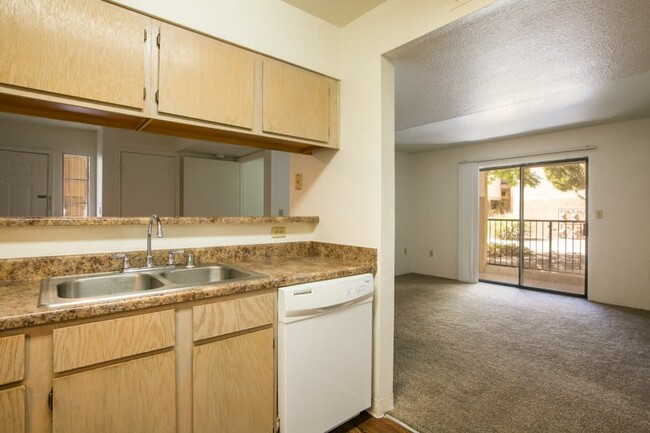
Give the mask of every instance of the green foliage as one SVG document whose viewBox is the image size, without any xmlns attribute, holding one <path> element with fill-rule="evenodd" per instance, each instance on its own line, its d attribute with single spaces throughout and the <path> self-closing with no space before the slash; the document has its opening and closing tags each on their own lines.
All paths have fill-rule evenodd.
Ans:
<svg viewBox="0 0 650 433">
<path fill-rule="evenodd" d="M 504 223 L 497 223 L 495 226 L 495 231 L 494 235 L 497 239 L 508 240 L 519 240 L 519 221 L 513 221 L 506 224 Z"/>
<path fill-rule="evenodd" d="M 516 244 L 510 244 L 488 243 L 487 247 L 487 251 L 488 258 L 493 260 L 500 257 L 507 258 L 511 257 L 517 259 L 519 255 L 519 246 Z M 530 255 L 534 253 L 534 251 L 527 247 L 524 247 L 524 255 L 526 256 Z"/>
<path fill-rule="evenodd" d="M 567 164 L 562 164 L 552 165 L 544 167 L 545 176 L 555 189 L 564 192 L 573 191 L 577 193 L 582 190 L 586 190 L 586 182 L 585 163 L 569 163 Z M 582 195 L 578 194 L 579 197 L 585 199 Z"/>
<path fill-rule="evenodd" d="M 509 168 L 490 170 L 488 172 L 488 182 L 492 183 L 498 179 L 510 187 L 516 187 L 519 183 L 519 168 L 513 167 L 514 168 Z M 534 188 L 538 186 L 541 180 L 539 176 L 528 168 L 524 168 L 524 186 Z"/>
</svg>

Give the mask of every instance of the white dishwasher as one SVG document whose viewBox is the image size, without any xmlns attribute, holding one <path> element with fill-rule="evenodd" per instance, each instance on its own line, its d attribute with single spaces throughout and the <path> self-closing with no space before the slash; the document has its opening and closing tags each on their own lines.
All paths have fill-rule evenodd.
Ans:
<svg viewBox="0 0 650 433">
<path fill-rule="evenodd" d="M 353 276 L 279 288 L 278 303 L 278 405 L 281 433 L 325 433 L 371 406 L 372 323 L 373 278 L 371 274 Z"/>
</svg>

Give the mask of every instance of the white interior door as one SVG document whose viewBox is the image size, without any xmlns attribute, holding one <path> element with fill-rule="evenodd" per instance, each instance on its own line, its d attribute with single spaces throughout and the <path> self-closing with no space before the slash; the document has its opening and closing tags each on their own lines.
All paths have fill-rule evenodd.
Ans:
<svg viewBox="0 0 650 433">
<path fill-rule="evenodd" d="M 240 163 L 233 161 L 229 161 L 190 157 L 183 157 L 183 163 L 182 212 L 183 216 L 205 216 L 209 217 L 220 216 L 240 216 Z"/>
<path fill-rule="evenodd" d="M 23 216 L 47 216 L 48 200 L 48 170 L 49 158 L 48 154 L 0 150 L 0 216 L 8 217 Z"/>
<path fill-rule="evenodd" d="M 121 175 L 120 180 L 121 216 L 147 216 L 153 214 L 161 216 L 176 216 L 176 158 L 172 156 L 130 152 L 122 151 L 121 156 Z"/>
</svg>

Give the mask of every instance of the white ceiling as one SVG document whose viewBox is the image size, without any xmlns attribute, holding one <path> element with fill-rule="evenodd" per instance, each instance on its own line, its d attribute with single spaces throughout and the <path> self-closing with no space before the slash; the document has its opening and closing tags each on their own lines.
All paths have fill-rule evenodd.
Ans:
<svg viewBox="0 0 650 433">
<path fill-rule="evenodd" d="M 396 63 L 396 148 L 408 151 L 421 151 L 458 144 L 631 118 L 650 116 L 650 3 L 646 0 L 501 0 L 493 5 L 476 12 L 389 53 Z"/>
<path fill-rule="evenodd" d="M 281 0 L 339 27 L 343 27 L 357 18 L 379 5 L 387 0 Z"/>
</svg>

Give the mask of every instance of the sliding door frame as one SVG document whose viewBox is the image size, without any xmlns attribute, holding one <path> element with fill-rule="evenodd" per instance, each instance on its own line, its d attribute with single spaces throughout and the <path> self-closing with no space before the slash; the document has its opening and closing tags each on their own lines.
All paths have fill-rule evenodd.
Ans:
<svg viewBox="0 0 650 433">
<path fill-rule="evenodd" d="M 484 167 L 480 168 L 479 172 L 494 170 L 513 168 L 519 168 L 519 188 L 520 192 L 519 209 L 519 252 L 518 275 L 518 284 L 488 280 L 479 278 L 480 282 L 503 285 L 537 291 L 583 298 L 588 298 L 588 281 L 589 239 L 590 235 L 589 218 L 589 157 L 577 157 L 568 159 L 550 160 Z M 523 285 L 523 262 L 524 250 L 523 246 L 524 236 L 524 186 L 523 177 L 525 168 L 557 164 L 570 163 L 585 162 L 585 168 L 585 253 L 584 276 L 584 294 L 579 294 L 544 288 Z"/>
</svg>

